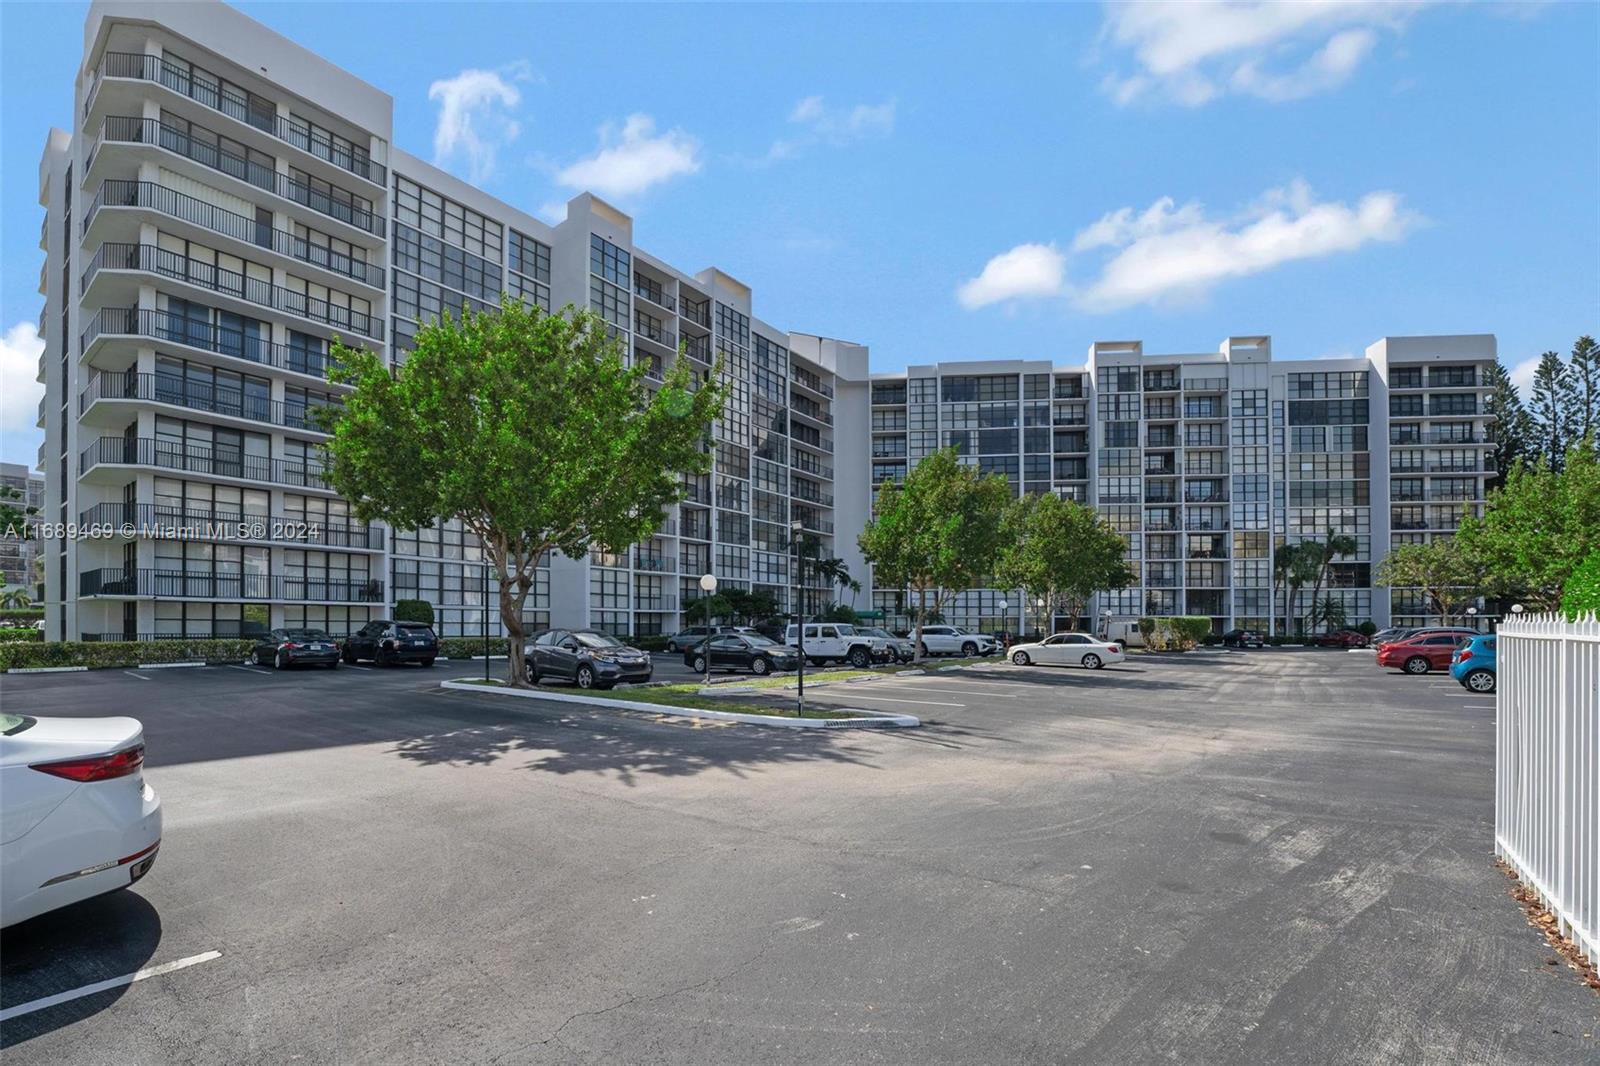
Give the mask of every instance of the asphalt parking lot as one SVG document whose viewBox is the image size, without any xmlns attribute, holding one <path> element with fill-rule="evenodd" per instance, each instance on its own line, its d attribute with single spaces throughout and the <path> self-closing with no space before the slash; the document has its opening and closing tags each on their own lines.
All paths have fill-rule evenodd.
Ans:
<svg viewBox="0 0 1600 1066">
<path fill-rule="evenodd" d="M 0 691 L 7 712 L 136 715 L 146 722 L 149 778 L 165 800 L 165 840 L 153 872 L 135 888 L 6 930 L 0 950 L 0 1009 L 9 1010 L 143 968 L 196 959 L 189 966 L 0 1023 L 7 1063 L 1059 1063 L 1559 1063 L 1600 1061 L 1600 1001 L 1551 958 L 1491 867 L 1493 702 L 1445 679 L 1382 673 L 1361 653 L 1260 651 L 1141 657 L 1103 671 L 996 666 L 811 689 L 813 701 L 921 714 L 922 730 L 813 733 L 590 710 L 438 690 L 442 677 L 481 674 L 482 664 L 280 673 L 240 666 L 3 678 Z"/>
</svg>

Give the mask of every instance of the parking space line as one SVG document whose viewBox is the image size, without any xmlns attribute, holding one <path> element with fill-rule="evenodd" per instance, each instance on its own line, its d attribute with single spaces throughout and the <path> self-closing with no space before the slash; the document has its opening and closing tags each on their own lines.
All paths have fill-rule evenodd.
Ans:
<svg viewBox="0 0 1600 1066">
<path fill-rule="evenodd" d="M 937 685 L 938 691 L 943 692 L 951 692 L 965 694 L 980 695 L 990 698 L 1013 699 L 1021 698 L 1016 694 L 1006 694 L 991 692 L 979 689 L 968 689 L 956 688 L 945 685 Z"/>
<path fill-rule="evenodd" d="M 139 679 L 148 681 L 153 680 L 149 677 L 130 670 L 121 671 L 128 675 Z"/>
<path fill-rule="evenodd" d="M 342 663 L 343 668 L 353 669 L 367 671 L 372 669 L 373 667 L 363 666 L 353 663 Z"/>
<path fill-rule="evenodd" d="M 79 988 L 17 1005 L 0 1011 L 0 1023 L 23 1015 L 97 993 L 168 973 L 221 957 L 221 952 L 213 950 L 171 962 L 139 970 L 134 973 L 86 985 Z"/>
<path fill-rule="evenodd" d="M 852 690 L 848 698 L 853 702 L 858 701 L 880 701 L 964 708 L 966 704 L 917 699 L 905 699 L 873 695 L 856 690 Z"/>
<path fill-rule="evenodd" d="M 251 666 L 233 665 L 229 664 L 227 668 L 233 669 L 258 675 L 263 674 L 270 674 L 274 672 L 263 668 Z"/>
</svg>

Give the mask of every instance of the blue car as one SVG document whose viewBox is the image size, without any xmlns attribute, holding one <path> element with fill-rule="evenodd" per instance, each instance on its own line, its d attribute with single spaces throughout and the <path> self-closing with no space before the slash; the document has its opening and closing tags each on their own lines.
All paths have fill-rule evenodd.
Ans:
<svg viewBox="0 0 1600 1066">
<path fill-rule="evenodd" d="M 1496 637 L 1491 634 L 1483 634 L 1471 638 L 1454 651 L 1450 666 L 1450 674 L 1468 690 L 1477 693 L 1493 693 L 1496 688 Z"/>
</svg>

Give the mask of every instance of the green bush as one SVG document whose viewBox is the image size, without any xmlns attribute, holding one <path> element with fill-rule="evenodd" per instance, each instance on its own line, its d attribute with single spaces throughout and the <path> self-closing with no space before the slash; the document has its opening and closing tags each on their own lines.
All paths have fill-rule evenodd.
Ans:
<svg viewBox="0 0 1600 1066">
<path fill-rule="evenodd" d="M 1165 620 L 1169 623 L 1176 649 L 1184 651 L 1191 650 L 1212 632 L 1211 618 L 1203 616 L 1178 616 Z"/>
<path fill-rule="evenodd" d="M 1379 630 L 1375 623 L 1370 620 L 1363 620 L 1356 628 L 1361 634 L 1369 638 L 1376 634 Z"/>
<path fill-rule="evenodd" d="M 484 654 L 484 641 L 482 637 L 450 637 L 439 639 L 439 656 L 451 659 L 467 659 Z M 508 639 L 504 636 L 490 637 L 489 644 L 490 654 L 500 656 L 508 654 Z"/>
<path fill-rule="evenodd" d="M 0 643 L 42 641 L 43 635 L 41 630 L 31 627 L 22 628 L 0 627 Z"/>
<path fill-rule="evenodd" d="M 663 634 L 654 634 L 625 638 L 621 638 L 626 643 L 633 647 L 650 652 L 666 652 L 668 636 Z"/>
<path fill-rule="evenodd" d="M 418 599 L 402 599 L 397 601 L 393 617 L 397 621 L 419 622 L 432 626 L 434 622 L 434 611 L 429 601 Z"/>
<path fill-rule="evenodd" d="M 1564 614 L 1571 620 L 1593 612 L 1600 612 L 1600 552 L 1593 552 L 1574 569 L 1564 585 L 1561 607 Z"/>
<path fill-rule="evenodd" d="M 191 639 L 136 642 L 40 642 L 0 644 L 0 670 L 68 666 L 83 666 L 91 668 L 126 668 L 141 664 L 201 661 L 205 662 L 238 663 L 246 659 L 255 645 L 253 641 L 244 639 Z"/>
<path fill-rule="evenodd" d="M 0 609 L 0 623 L 34 622 L 44 618 L 45 612 L 43 607 L 31 607 L 27 608 L 16 608 Z"/>
</svg>

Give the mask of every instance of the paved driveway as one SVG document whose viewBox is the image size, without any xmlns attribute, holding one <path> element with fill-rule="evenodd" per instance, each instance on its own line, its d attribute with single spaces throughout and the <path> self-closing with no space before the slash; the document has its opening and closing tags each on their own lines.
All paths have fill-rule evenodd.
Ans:
<svg viewBox="0 0 1600 1066">
<path fill-rule="evenodd" d="M 150 745 L 149 776 L 167 803 L 166 842 L 152 874 L 135 889 L 6 932 L 0 994 L 7 1009 L 156 964 L 221 956 L 4 1022 L 7 1063 L 197 1062 L 814 1063 L 1562 1063 L 1600 1060 L 1600 1001 L 1550 958 L 1490 867 L 1492 703 L 1445 680 L 1384 674 L 1359 653 L 1242 652 L 1142 658 L 1101 672 L 1004 667 L 811 690 L 815 700 L 924 714 L 924 730 L 820 735 L 542 706 L 436 690 L 437 679 L 475 666 L 276 674 L 239 667 L 3 679 L 6 710 L 142 716 Z"/>
</svg>

